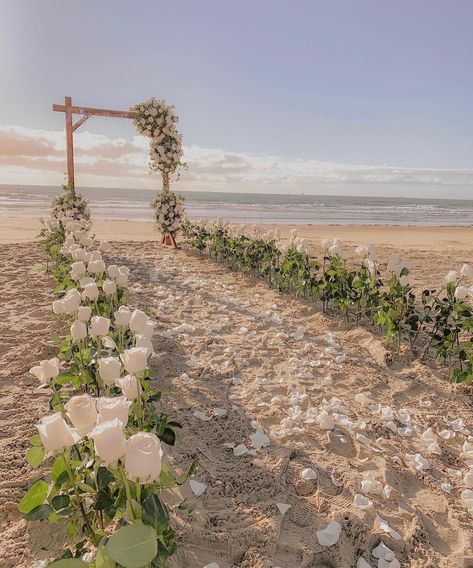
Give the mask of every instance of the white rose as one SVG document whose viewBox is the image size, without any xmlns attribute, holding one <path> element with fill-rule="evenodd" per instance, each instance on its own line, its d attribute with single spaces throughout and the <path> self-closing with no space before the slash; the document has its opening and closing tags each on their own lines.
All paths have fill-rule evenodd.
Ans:
<svg viewBox="0 0 473 568">
<path fill-rule="evenodd" d="M 144 328 L 140 335 L 142 335 L 147 338 L 150 339 L 152 338 L 154 334 L 154 330 L 155 322 L 148 319 Z"/>
<path fill-rule="evenodd" d="M 107 357 L 98 359 L 98 371 L 101 378 L 104 383 L 108 385 L 114 384 L 115 380 L 120 377 L 121 371 L 121 365 L 120 361 L 118 357 Z"/>
<path fill-rule="evenodd" d="M 141 310 L 135 309 L 132 314 L 129 325 L 130 329 L 135 333 L 140 333 L 144 330 L 149 319 L 147 315 Z"/>
<path fill-rule="evenodd" d="M 90 253 L 90 261 L 95 261 L 102 260 L 102 255 L 100 251 L 96 250 L 95 250 Z"/>
<path fill-rule="evenodd" d="M 100 423 L 116 419 L 119 420 L 123 427 L 127 426 L 129 409 L 132 403 L 127 400 L 125 396 L 120 396 L 118 397 L 101 397 L 97 399 L 97 405 L 98 415 L 97 422 Z"/>
<path fill-rule="evenodd" d="M 116 293 L 117 287 L 116 283 L 112 280 L 106 280 L 102 283 L 102 288 L 106 296 L 108 297 Z"/>
<path fill-rule="evenodd" d="M 59 368 L 59 359 L 56 357 L 49 360 L 45 360 L 41 361 L 39 365 L 31 368 L 29 372 L 34 375 L 44 384 L 48 384 L 50 380 L 57 377 L 60 371 Z"/>
<path fill-rule="evenodd" d="M 473 278 L 473 266 L 472 266 L 468 264 L 464 264 L 462 267 L 461 271 L 461 275 L 462 275 L 468 278 Z"/>
<path fill-rule="evenodd" d="M 122 268 L 119 268 L 118 274 L 116 278 L 116 282 L 121 286 L 122 286 L 127 283 L 128 279 L 128 272 L 122 270 Z"/>
<path fill-rule="evenodd" d="M 122 393 L 126 396 L 127 400 L 133 401 L 138 397 L 141 391 L 141 386 L 137 378 L 133 375 L 126 375 L 125 377 L 117 378 L 115 380 L 115 385 L 121 389 Z"/>
<path fill-rule="evenodd" d="M 84 249 L 83 249 L 79 247 L 75 247 L 72 249 L 71 247 L 70 252 L 70 253 L 74 261 L 83 261 L 84 259 L 84 253 L 85 253 Z"/>
<path fill-rule="evenodd" d="M 77 316 L 79 321 L 83 321 L 84 322 L 89 320 L 91 316 L 92 311 L 90 306 L 80 306 L 77 311 Z"/>
<path fill-rule="evenodd" d="M 77 289 L 74 288 L 68 291 L 62 300 L 64 307 L 64 313 L 70 314 L 78 310 L 81 300 L 81 296 Z"/>
<path fill-rule="evenodd" d="M 120 356 L 126 370 L 131 374 L 138 373 L 144 371 L 147 367 L 147 349 L 138 347 L 137 347 L 124 351 Z"/>
<path fill-rule="evenodd" d="M 410 281 L 410 279 L 409 275 L 402 275 L 404 276 L 400 276 L 399 280 L 401 285 L 404 287 L 409 285 Z"/>
<path fill-rule="evenodd" d="M 142 432 L 139 432 L 128 439 L 126 443 L 126 451 L 124 465 L 127 478 L 132 481 L 142 483 L 151 483 L 159 477 L 161 470 L 162 450 L 160 441 L 154 434 Z"/>
<path fill-rule="evenodd" d="M 85 285 L 83 294 L 85 298 L 87 298 L 93 301 L 97 300 L 99 296 L 99 290 L 96 283 L 94 282 Z"/>
<path fill-rule="evenodd" d="M 141 334 L 136 334 L 135 337 L 135 347 L 142 348 L 146 349 L 147 355 L 148 357 L 154 353 L 154 348 L 152 343 L 150 339 Z"/>
<path fill-rule="evenodd" d="M 99 246 L 99 250 L 103 252 L 108 252 L 111 248 L 111 246 L 109 242 L 105 240 L 101 240 Z"/>
<path fill-rule="evenodd" d="M 101 459 L 106 467 L 124 456 L 126 452 L 126 439 L 123 430 L 122 423 L 117 419 L 99 423 L 87 436 L 94 440 L 94 447 L 96 453 Z"/>
<path fill-rule="evenodd" d="M 95 316 L 91 318 L 90 324 L 89 333 L 91 337 L 103 336 L 107 335 L 109 331 L 110 319 L 99 316 Z"/>
<path fill-rule="evenodd" d="M 78 280 L 84 275 L 86 270 L 85 265 L 83 261 L 79 261 L 71 264 L 71 276 L 74 280 Z"/>
<path fill-rule="evenodd" d="M 73 445 L 80 439 L 80 436 L 69 427 L 59 412 L 42 418 L 36 426 L 38 430 L 44 448 L 49 451 L 53 451 L 60 450 Z"/>
<path fill-rule="evenodd" d="M 100 274 L 104 272 L 105 272 L 105 264 L 103 260 L 92 260 L 88 263 L 87 270 L 90 273 Z"/>
<path fill-rule="evenodd" d="M 131 317 L 132 313 L 130 309 L 126 306 L 120 306 L 118 310 L 114 312 L 115 322 L 116 325 L 122 327 L 128 327 Z"/>
<path fill-rule="evenodd" d="M 83 237 L 80 241 L 81 246 L 90 247 L 94 244 L 93 238 L 89 237 Z"/>
<path fill-rule="evenodd" d="M 444 284 L 447 284 L 455 281 L 458 277 L 458 273 L 455 271 L 449 271 L 447 275 L 445 276 L 444 280 Z"/>
<path fill-rule="evenodd" d="M 111 279 L 112 278 L 117 278 L 117 277 L 119 274 L 119 270 L 117 265 L 110 265 L 107 270 L 107 272 Z"/>
<path fill-rule="evenodd" d="M 87 276 L 88 277 L 84 277 L 79 280 L 79 284 L 82 289 L 84 289 L 86 285 L 93 284 L 95 283 L 95 279 L 93 277 Z"/>
<path fill-rule="evenodd" d="M 74 321 L 70 328 L 70 333 L 74 340 L 76 341 L 80 341 L 86 338 L 87 334 L 87 328 L 84 322 L 77 320 L 75 321 Z"/>
<path fill-rule="evenodd" d="M 466 299 L 469 294 L 469 291 L 467 287 L 461 286 L 457 286 L 454 295 L 457 300 L 462 300 Z"/>
<path fill-rule="evenodd" d="M 55 314 L 63 314 L 65 313 L 64 304 L 62 301 L 63 300 L 55 300 L 52 304 L 52 309 Z"/>
<path fill-rule="evenodd" d="M 78 429 L 78 433 L 82 436 L 86 435 L 89 431 L 93 429 L 96 423 L 98 414 L 96 408 L 96 400 L 87 394 L 82 394 L 84 395 L 73 396 L 65 405 L 66 414 L 73 424 Z"/>
</svg>

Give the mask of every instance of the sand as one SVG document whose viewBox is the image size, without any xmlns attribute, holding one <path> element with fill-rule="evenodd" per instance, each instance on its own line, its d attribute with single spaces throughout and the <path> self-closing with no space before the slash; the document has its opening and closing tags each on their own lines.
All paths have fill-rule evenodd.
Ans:
<svg viewBox="0 0 473 568">
<path fill-rule="evenodd" d="M 213 561 L 225 568 L 241 566 L 247 568 L 346 568 L 355 566 L 360 555 L 376 566 L 370 551 L 382 539 L 395 553 L 404 568 L 434 567 L 465 568 L 473 565 L 471 519 L 458 498 L 464 483 L 447 470 L 467 471 L 459 456 L 465 435 L 458 432 L 452 440 L 440 440 L 443 456 L 427 454 L 416 436 L 408 438 L 393 433 L 379 415 L 355 402 L 355 394 L 370 390 L 372 401 L 390 405 L 396 412 L 407 407 L 419 427 L 441 430 L 460 417 L 472 431 L 471 399 L 464 387 L 449 384 L 444 368 L 423 365 L 409 356 L 389 358 L 382 341 L 369 331 L 331 319 L 293 299 L 282 297 L 266 286 L 192 253 L 165 248 L 154 242 L 126 242 L 127 236 L 140 227 L 139 241 L 152 232 L 149 224 L 128 224 L 120 229 L 120 237 L 115 243 L 109 260 L 131 266 L 129 304 L 148 308 L 158 322 L 152 366 L 154 380 L 164 393 L 161 406 L 184 425 L 175 448 L 166 450 L 166 458 L 177 471 L 183 471 L 194 457 L 201 463 L 195 479 L 208 485 L 202 497 L 195 496 L 188 486 L 164 498 L 174 504 L 187 497 L 186 505 L 172 512 L 179 538 L 179 549 L 171 564 L 175 568 L 200 568 Z M 15 504 L 37 476 L 23 461 L 28 438 L 38 417 L 47 412 L 45 395 L 40 394 L 28 369 L 39 360 L 55 354 L 49 338 L 57 329 L 49 310 L 52 282 L 42 271 L 43 256 L 34 244 L 26 242 L 19 245 L 0 245 L 0 286 L 3 300 L 0 362 L 2 391 L 0 422 L 2 461 L 0 492 L 0 567 L 31 567 L 33 555 L 48 558 L 59 528 L 42 523 L 24 524 Z M 380 239 L 383 257 L 392 249 L 402 250 L 413 261 L 419 287 L 462 262 L 472 260 L 470 229 L 355 229 L 318 227 L 317 234 L 367 241 Z M 338 397 L 350 421 L 366 424 L 360 431 L 372 441 L 368 447 L 347 427 L 341 425 L 327 433 L 314 424 L 296 423 L 303 431 L 280 429 L 281 420 L 299 408 L 318 407 Z M 363 512 L 352 505 L 365 471 L 394 488 L 389 499 L 370 495 L 374 507 Z M 270 439 L 270 446 L 237 457 L 227 444 L 245 444 L 250 449 L 255 426 L 261 427 Z M 318 544 L 316 532 L 335 520 L 343 527 L 339 542 L 328 548 Z M 422 473 L 414 470 L 407 455 L 419 452 L 430 460 L 432 468 Z M 402 536 L 398 542 L 374 526 L 377 514 Z M 97 222 L 96 233 L 112 240 L 118 225 Z M 306 482 L 300 478 L 303 468 L 313 468 L 318 480 Z M 28 229 L 19 225 L 9 236 L 23 240 Z M 284 516 L 277 508 L 277 502 L 292 505 Z M 300 340 L 292 336 L 300 325 L 306 330 Z M 449 496 L 440 486 L 447 481 L 454 487 Z M 208 422 L 194 415 L 195 410 L 209 414 Z M 226 410 L 223 417 L 214 412 L 214 408 Z M 0 238 L 7 239 L 3 225 Z"/>
</svg>

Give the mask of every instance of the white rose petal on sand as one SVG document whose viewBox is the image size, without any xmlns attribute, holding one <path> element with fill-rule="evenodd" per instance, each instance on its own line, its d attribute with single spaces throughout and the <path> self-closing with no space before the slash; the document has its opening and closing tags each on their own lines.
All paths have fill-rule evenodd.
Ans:
<svg viewBox="0 0 473 568">
<path fill-rule="evenodd" d="M 278 502 L 280 503 L 276 503 L 276 505 L 281 514 L 284 515 L 291 507 L 291 505 L 290 504 L 282 503 Z"/>
<path fill-rule="evenodd" d="M 194 479 L 189 480 L 189 484 L 193 493 L 197 496 L 201 496 L 205 491 L 207 487 L 207 485 L 198 481 Z"/>
<path fill-rule="evenodd" d="M 310 480 L 316 480 L 317 478 L 317 472 L 315 471 L 311 468 L 306 468 L 301 471 L 301 478 L 307 481 Z"/>
<path fill-rule="evenodd" d="M 362 494 L 356 494 L 354 498 L 354 502 L 353 503 L 356 508 L 363 510 L 371 508 L 373 506 L 373 502 Z"/>
<path fill-rule="evenodd" d="M 258 431 L 257 431 L 250 436 L 253 448 L 257 449 L 261 449 L 262 448 L 270 445 L 270 440 L 268 436 L 262 432 Z"/>
<path fill-rule="evenodd" d="M 329 547 L 337 543 L 340 537 L 341 533 L 341 525 L 337 521 L 333 521 L 324 529 L 317 531 L 316 534 L 317 539 L 320 545 Z"/>
</svg>

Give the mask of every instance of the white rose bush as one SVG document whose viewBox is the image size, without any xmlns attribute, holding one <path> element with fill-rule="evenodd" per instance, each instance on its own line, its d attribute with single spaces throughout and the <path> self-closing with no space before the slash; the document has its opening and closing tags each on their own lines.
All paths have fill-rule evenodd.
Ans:
<svg viewBox="0 0 473 568">
<path fill-rule="evenodd" d="M 84 232 L 90 230 L 90 209 L 88 200 L 84 195 L 76 193 L 70 185 L 67 183 L 62 186 L 63 192 L 52 201 L 51 206 L 51 215 L 47 220 L 41 218 L 42 228 L 40 233 L 43 248 L 51 257 L 55 258 L 64 239 L 66 230 L 66 224 L 74 223 L 77 229 L 83 230 Z"/>
<path fill-rule="evenodd" d="M 51 271 L 57 282 L 55 290 L 59 298 L 53 302 L 52 310 L 69 334 L 57 340 L 58 356 L 40 362 L 30 370 L 42 388 L 50 391 L 49 413 L 39 420 L 26 457 L 32 469 L 41 466 L 40 477 L 19 502 L 19 508 L 26 520 L 67 524 L 68 539 L 62 556 L 51 564 L 63 568 L 85 566 L 93 568 L 133 568 L 167 566 L 167 559 L 176 551 L 175 536 L 167 509 L 160 497 L 162 490 L 185 482 L 195 472 L 196 464 L 192 463 L 188 471 L 178 477 L 172 473 L 164 458 L 166 445 L 174 445 L 179 424 L 155 408 L 162 394 L 153 389 L 150 381 L 149 358 L 153 352 L 151 340 L 155 324 L 143 310 L 128 308 L 123 287 L 129 279 L 129 267 L 107 264 L 102 255 L 111 248 L 104 240 L 98 245 L 88 234 L 88 224 L 65 214 L 55 237 L 43 235 L 43 244 L 53 260 Z"/>
<path fill-rule="evenodd" d="M 168 104 L 163 100 L 152 98 L 134 107 L 135 117 L 133 121 L 139 133 L 150 139 L 150 154 L 149 166 L 151 171 L 161 174 L 163 189 L 159 191 L 151 204 L 154 214 L 157 228 L 161 233 L 163 238 L 162 242 L 176 246 L 175 237 L 185 216 L 185 212 L 182 198 L 170 191 L 170 181 L 172 175 L 178 176 L 181 168 L 185 167 L 183 160 L 182 137 L 176 127 L 179 120 L 174 111 L 174 106 Z"/>
<path fill-rule="evenodd" d="M 432 356 L 447 364 L 452 379 L 459 383 L 473 383 L 473 267 L 466 264 L 458 271 L 449 271 L 438 290 L 424 290 L 419 297 L 414 294 L 410 280 L 410 264 L 392 254 L 382 275 L 374 244 L 360 245 L 354 252 L 339 239 L 326 239 L 322 241 L 323 256 L 319 259 L 309 254 L 305 240 L 292 231 L 289 239 L 283 243 L 275 231 L 265 231 L 259 226 L 232 226 L 218 219 L 212 223 L 201 220 L 183 222 L 182 229 L 185 243 L 189 248 L 208 255 L 215 260 L 231 268 L 264 279 L 282 294 L 291 294 L 306 301 L 320 304 L 324 312 L 341 314 L 346 320 L 366 324 L 384 332 L 388 343 L 400 349 L 402 340 L 407 340 L 411 349 L 425 357 Z"/>
</svg>

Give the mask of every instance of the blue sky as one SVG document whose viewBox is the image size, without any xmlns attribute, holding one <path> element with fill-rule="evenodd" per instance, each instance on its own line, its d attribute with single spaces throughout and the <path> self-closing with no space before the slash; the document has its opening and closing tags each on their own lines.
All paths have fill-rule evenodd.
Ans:
<svg viewBox="0 0 473 568">
<path fill-rule="evenodd" d="M 238 0 L 111 1 L 3 0 L 0 4 L 0 72 L 6 86 L 1 93 L 0 123 L 4 128 L 5 143 L 23 127 L 30 129 L 29 138 L 48 137 L 60 148 L 56 134 L 63 128 L 63 115 L 51 112 L 51 104 L 69 93 L 78 104 L 123 109 L 154 95 L 175 104 L 192 167 L 200 157 L 196 175 L 190 169 L 182 189 L 253 190 L 260 184 L 277 191 L 334 192 L 351 188 L 355 192 L 383 194 L 406 193 L 469 196 L 473 188 L 473 117 L 471 108 L 473 76 L 472 2 L 465 0 L 330 0 Z M 10 182 L 16 174 L 19 183 L 51 183 L 63 173 L 15 157 L 15 164 L 0 162 L 0 181 Z M 115 141 L 136 139 L 131 122 L 122 120 L 92 119 L 80 130 Z M 84 169 L 83 185 L 130 185 L 130 178 L 101 174 L 99 158 L 93 168 Z M 241 169 L 224 180 L 225 171 L 237 160 Z M 288 177 L 272 175 L 277 160 L 282 171 L 287 163 Z M 244 166 L 257 175 L 243 176 Z M 80 184 L 81 163 L 76 164 Z M 147 152 L 143 146 L 144 170 Z"/>
</svg>

